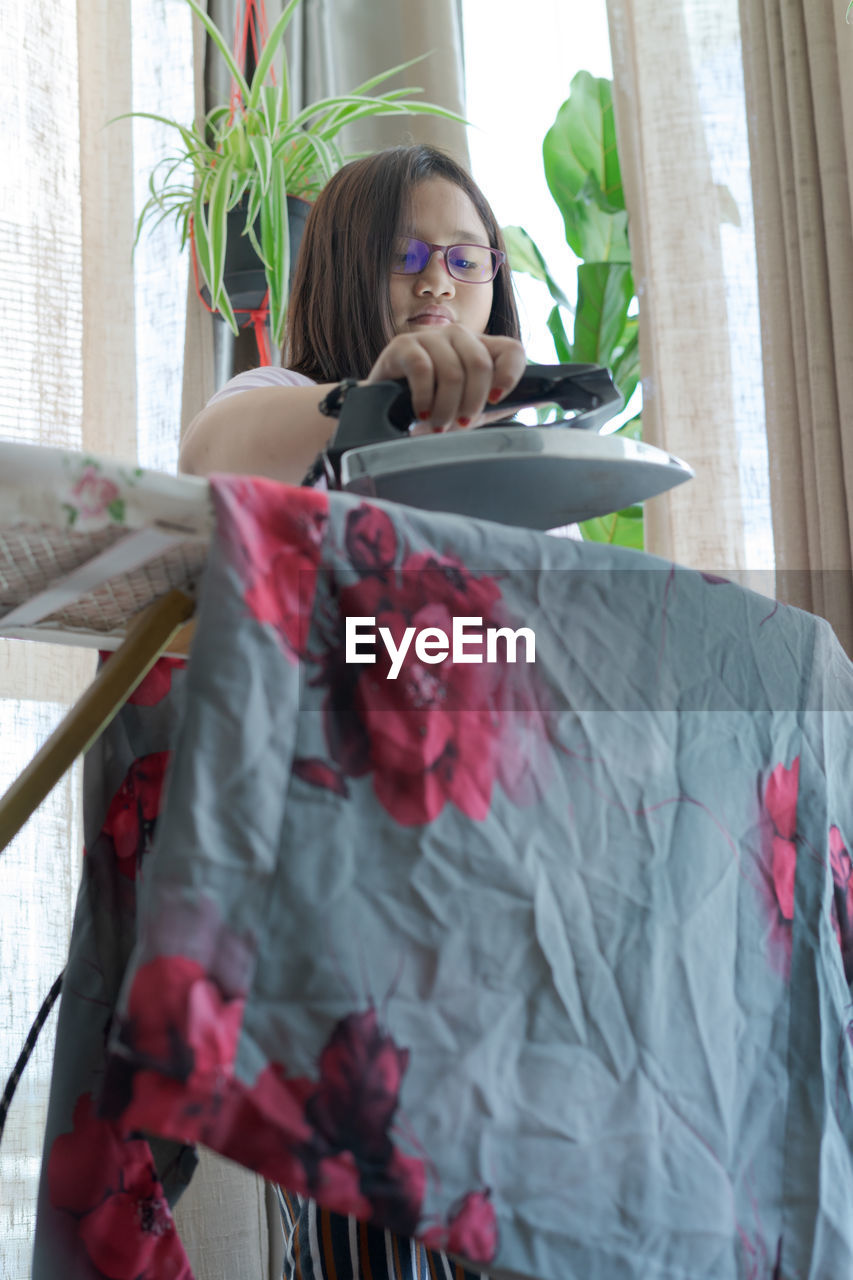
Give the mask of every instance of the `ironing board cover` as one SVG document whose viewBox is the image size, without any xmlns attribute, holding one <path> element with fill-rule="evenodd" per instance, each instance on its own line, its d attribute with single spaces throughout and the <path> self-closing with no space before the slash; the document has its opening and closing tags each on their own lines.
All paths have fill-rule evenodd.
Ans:
<svg viewBox="0 0 853 1280">
<path fill-rule="evenodd" d="M 35 1280 L 190 1276 L 168 1207 L 190 1175 L 197 1141 L 332 1209 L 423 1239 L 487 1270 L 555 1280 L 849 1277 L 853 1272 L 853 1084 L 852 669 L 826 623 L 725 582 L 637 553 L 243 478 L 218 477 L 213 484 L 217 521 L 190 664 L 156 667 L 88 766 L 87 858 L 60 1018 L 36 1243 Z M 399 643 L 406 627 L 450 629 L 454 615 L 534 631 L 536 662 L 424 664 L 411 649 L 394 680 L 381 642 L 373 666 L 345 662 L 346 617 L 374 617 Z M 163 812 L 148 848 L 172 748 Z"/>
</svg>

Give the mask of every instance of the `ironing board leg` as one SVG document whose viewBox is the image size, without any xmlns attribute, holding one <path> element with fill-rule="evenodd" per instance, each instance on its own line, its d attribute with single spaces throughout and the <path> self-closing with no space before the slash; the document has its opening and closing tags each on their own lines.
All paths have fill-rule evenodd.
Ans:
<svg viewBox="0 0 853 1280">
<path fill-rule="evenodd" d="M 91 746 L 166 648 L 175 632 L 191 617 L 195 607 L 194 601 L 183 592 L 174 591 L 154 602 L 133 619 L 122 644 L 100 670 L 92 683 L 0 801 L 0 850 L 4 849 L 79 755 Z"/>
</svg>

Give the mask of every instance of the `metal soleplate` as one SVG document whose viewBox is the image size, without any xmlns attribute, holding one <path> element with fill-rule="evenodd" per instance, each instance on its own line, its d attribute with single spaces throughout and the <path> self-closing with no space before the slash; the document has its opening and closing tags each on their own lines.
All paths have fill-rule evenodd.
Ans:
<svg viewBox="0 0 853 1280">
<path fill-rule="evenodd" d="M 655 447 L 615 435 L 603 436 L 563 427 L 497 426 L 430 436 L 419 436 L 348 450 L 341 459 L 341 487 L 349 492 L 429 510 L 448 512 L 544 531 L 613 512 L 663 493 L 693 477 L 693 470 L 683 461 Z"/>
</svg>

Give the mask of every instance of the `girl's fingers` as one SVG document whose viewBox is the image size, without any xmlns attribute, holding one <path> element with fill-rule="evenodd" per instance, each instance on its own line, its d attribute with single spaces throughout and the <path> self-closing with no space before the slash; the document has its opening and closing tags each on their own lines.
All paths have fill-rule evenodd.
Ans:
<svg viewBox="0 0 853 1280">
<path fill-rule="evenodd" d="M 492 355 L 479 336 L 461 328 L 453 336 L 454 346 L 463 369 L 464 381 L 449 425 L 451 429 L 463 429 L 471 425 L 481 412 L 493 381 L 494 366 Z"/>
<path fill-rule="evenodd" d="M 406 378 L 410 386 L 417 435 L 427 431 L 461 429 L 474 425 L 484 410 L 497 403 L 516 385 L 526 365 L 522 345 L 510 338 L 477 334 L 461 325 L 449 324 L 429 333 L 397 335 L 384 349 L 367 379 L 372 382 L 390 378 Z"/>
<path fill-rule="evenodd" d="M 517 384 L 524 372 L 526 365 L 526 355 L 520 342 L 510 338 L 487 335 L 481 340 L 490 352 L 493 364 L 493 377 L 487 400 L 487 408 L 498 404 Z"/>
<path fill-rule="evenodd" d="M 368 377 L 368 383 L 397 378 L 405 378 L 408 382 L 413 406 L 414 420 L 423 422 L 429 420 L 435 393 L 435 369 L 433 359 L 417 337 L 405 335 L 392 340 L 381 354 Z"/>
</svg>

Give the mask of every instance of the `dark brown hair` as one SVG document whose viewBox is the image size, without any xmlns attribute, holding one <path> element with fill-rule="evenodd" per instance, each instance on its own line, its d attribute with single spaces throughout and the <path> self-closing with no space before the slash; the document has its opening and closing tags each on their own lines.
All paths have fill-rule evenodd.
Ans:
<svg viewBox="0 0 853 1280">
<path fill-rule="evenodd" d="M 365 378 L 394 333 L 389 293 L 390 260 L 395 237 L 405 216 L 412 189 L 422 181 L 441 177 L 459 187 L 471 200 L 489 236 L 490 247 L 505 249 L 500 229 L 485 198 L 466 170 L 447 154 L 429 145 L 391 148 L 346 165 L 334 175 L 319 196 L 307 219 L 293 281 L 283 362 L 288 367 L 323 383 L 350 377 Z M 519 338 L 520 332 L 509 267 L 505 261 L 494 278 L 492 306 L 486 333 Z"/>
</svg>

